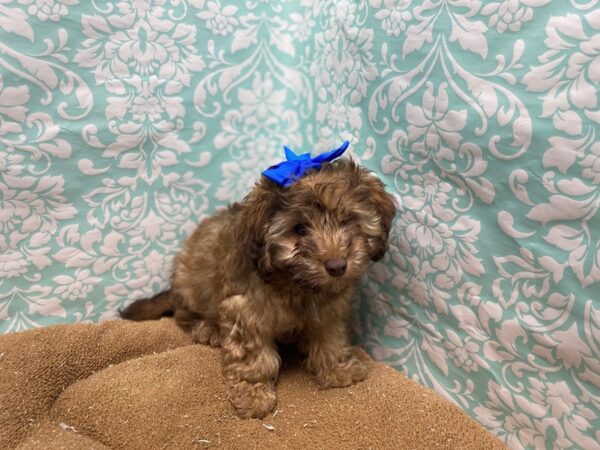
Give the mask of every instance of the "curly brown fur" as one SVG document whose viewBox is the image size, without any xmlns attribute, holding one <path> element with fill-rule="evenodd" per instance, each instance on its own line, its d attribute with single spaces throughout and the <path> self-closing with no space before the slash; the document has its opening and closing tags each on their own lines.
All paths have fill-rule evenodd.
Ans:
<svg viewBox="0 0 600 450">
<path fill-rule="evenodd" d="M 243 201 L 202 222 L 188 240 L 175 261 L 171 290 L 149 299 L 135 302 L 121 313 L 124 318 L 139 320 L 160 317 L 165 311 L 173 311 L 178 323 L 191 331 L 196 342 L 222 347 L 224 379 L 228 387 L 229 399 L 241 417 L 264 417 L 276 403 L 275 386 L 281 361 L 276 346 L 278 341 L 295 342 L 307 356 L 307 365 L 322 388 L 348 386 L 367 377 L 367 367 L 350 353 L 348 325 L 355 289 L 371 260 L 377 260 L 384 255 L 395 208 L 391 196 L 385 192 L 383 184 L 374 175 L 346 160 L 341 160 L 309 173 L 288 188 L 281 187 L 263 177 Z"/>
</svg>

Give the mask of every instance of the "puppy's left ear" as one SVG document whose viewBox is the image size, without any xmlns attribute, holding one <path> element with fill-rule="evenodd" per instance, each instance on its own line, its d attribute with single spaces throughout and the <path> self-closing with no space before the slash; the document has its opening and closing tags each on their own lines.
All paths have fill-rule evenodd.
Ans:
<svg viewBox="0 0 600 450">
<path fill-rule="evenodd" d="M 363 194 L 365 199 L 375 210 L 377 214 L 377 225 L 375 233 L 369 233 L 369 256 L 372 261 L 378 261 L 384 256 L 388 248 L 388 240 L 392 222 L 396 213 L 396 208 L 394 198 L 390 194 L 386 192 L 384 184 L 372 173 L 363 170 L 362 176 L 361 187 L 364 189 Z"/>
<path fill-rule="evenodd" d="M 237 227 L 237 234 L 236 238 L 238 242 L 244 249 L 244 253 L 251 263 L 258 271 L 261 277 L 268 278 L 270 274 L 270 259 L 265 247 L 265 235 L 267 231 L 268 224 L 272 217 L 279 207 L 280 195 L 280 188 L 271 181 L 263 177 L 259 181 L 241 203 L 241 210 Z"/>
</svg>

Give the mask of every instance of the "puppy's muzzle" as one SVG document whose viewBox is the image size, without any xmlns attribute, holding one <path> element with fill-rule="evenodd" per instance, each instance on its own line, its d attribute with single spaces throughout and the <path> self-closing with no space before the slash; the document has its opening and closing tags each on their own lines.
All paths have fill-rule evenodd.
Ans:
<svg viewBox="0 0 600 450">
<path fill-rule="evenodd" d="M 346 272 L 347 266 L 347 262 L 344 258 L 335 259 L 329 260 L 325 262 L 325 267 L 330 276 L 337 277 L 342 276 Z"/>
</svg>

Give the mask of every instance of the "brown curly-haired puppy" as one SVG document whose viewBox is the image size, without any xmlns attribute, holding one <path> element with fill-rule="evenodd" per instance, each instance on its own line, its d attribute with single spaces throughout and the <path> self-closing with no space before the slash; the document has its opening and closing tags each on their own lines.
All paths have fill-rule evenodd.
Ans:
<svg viewBox="0 0 600 450">
<path fill-rule="evenodd" d="M 347 160 L 324 164 L 320 170 L 309 172 L 289 187 L 279 186 L 263 176 L 245 199 L 201 223 L 189 239 L 175 261 L 171 289 L 150 299 L 136 301 L 120 313 L 123 318 L 136 320 L 157 319 L 171 310 L 180 325 L 190 329 L 196 342 L 222 347 L 223 373 L 231 402 L 241 417 L 262 417 L 272 410 L 276 402 L 275 385 L 280 365 L 276 342 L 295 342 L 307 358 L 307 367 L 314 373 L 321 388 L 344 387 L 364 379 L 367 375 L 367 366 L 351 354 L 348 325 L 355 290 L 370 261 L 384 256 L 395 208 L 393 200 L 377 177 Z"/>
</svg>

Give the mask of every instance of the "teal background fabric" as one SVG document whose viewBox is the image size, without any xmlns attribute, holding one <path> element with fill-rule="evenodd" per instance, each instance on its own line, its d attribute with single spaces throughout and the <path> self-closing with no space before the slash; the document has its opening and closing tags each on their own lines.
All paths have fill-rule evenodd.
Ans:
<svg viewBox="0 0 600 450">
<path fill-rule="evenodd" d="M 201 218 L 244 195 L 265 167 L 283 158 L 282 146 L 319 153 L 351 140 L 351 156 L 379 174 L 397 198 L 399 210 L 393 227 L 390 252 L 364 279 L 354 324 L 356 337 L 371 353 L 458 404 L 512 448 L 599 448 L 600 436 L 600 121 L 600 2 L 596 0 L 440 0 L 298 1 L 152 0 L 111 1 L 45 0 L 0 0 L 0 333 L 65 322 L 90 322 L 112 318 L 121 305 L 167 288 L 172 257 Z"/>
</svg>

